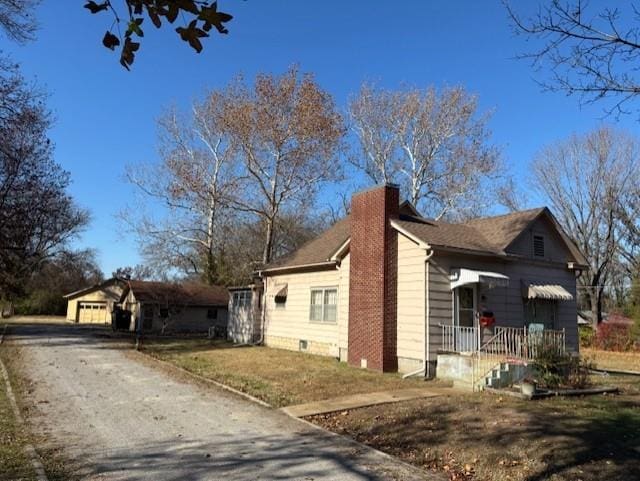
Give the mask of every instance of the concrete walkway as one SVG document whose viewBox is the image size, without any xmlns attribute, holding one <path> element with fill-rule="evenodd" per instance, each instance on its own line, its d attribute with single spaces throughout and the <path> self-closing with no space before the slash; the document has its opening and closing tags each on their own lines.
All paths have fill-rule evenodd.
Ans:
<svg viewBox="0 0 640 481">
<path fill-rule="evenodd" d="M 429 387 L 427 388 L 415 388 L 350 395 L 319 401 L 284 407 L 282 411 L 294 417 L 303 417 L 370 406 L 374 405 L 398 402 L 422 398 L 426 398 L 450 395 L 454 393 L 454 389 L 450 388 Z"/>
</svg>

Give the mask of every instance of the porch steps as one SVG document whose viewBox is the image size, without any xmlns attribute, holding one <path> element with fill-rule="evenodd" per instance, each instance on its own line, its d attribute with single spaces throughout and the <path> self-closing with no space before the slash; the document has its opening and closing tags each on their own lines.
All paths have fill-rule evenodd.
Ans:
<svg viewBox="0 0 640 481">
<path fill-rule="evenodd" d="M 529 368 L 527 364 L 520 361 L 512 362 L 507 361 L 496 364 L 494 368 L 492 368 L 481 382 L 480 388 L 483 389 L 486 387 L 495 389 L 499 389 L 509 387 L 520 380 L 528 374 Z"/>
</svg>

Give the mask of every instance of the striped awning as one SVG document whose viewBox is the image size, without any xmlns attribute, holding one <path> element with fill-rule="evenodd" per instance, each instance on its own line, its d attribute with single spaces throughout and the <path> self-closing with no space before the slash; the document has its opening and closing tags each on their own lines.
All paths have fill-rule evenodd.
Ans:
<svg viewBox="0 0 640 481">
<path fill-rule="evenodd" d="M 278 303 L 282 303 L 286 302 L 288 291 L 288 284 L 284 284 L 277 292 L 275 295 L 275 302 Z M 278 287 L 280 286 L 275 286 Z"/>
<path fill-rule="evenodd" d="M 534 299 L 536 298 L 554 300 L 573 300 L 573 295 L 560 285 L 538 284 L 528 284 L 524 290 L 525 297 L 529 299 Z"/>
</svg>

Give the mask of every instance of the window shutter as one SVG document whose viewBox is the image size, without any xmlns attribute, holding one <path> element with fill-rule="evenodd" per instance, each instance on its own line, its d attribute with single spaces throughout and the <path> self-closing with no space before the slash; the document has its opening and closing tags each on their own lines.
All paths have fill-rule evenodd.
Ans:
<svg viewBox="0 0 640 481">
<path fill-rule="evenodd" d="M 545 257 L 545 253 L 544 236 L 534 235 L 533 238 L 533 252 L 535 257 Z"/>
</svg>

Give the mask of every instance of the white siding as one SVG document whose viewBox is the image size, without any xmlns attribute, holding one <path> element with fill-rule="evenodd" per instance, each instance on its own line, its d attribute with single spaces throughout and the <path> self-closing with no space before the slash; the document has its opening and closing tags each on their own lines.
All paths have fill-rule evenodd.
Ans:
<svg viewBox="0 0 640 481">
<path fill-rule="evenodd" d="M 305 340 L 316 343 L 320 343 L 327 346 L 327 354 L 338 356 L 338 347 L 347 349 L 349 296 L 349 256 L 347 255 L 343 260 L 339 268 L 312 272 L 292 273 L 265 277 L 265 338 L 268 345 L 270 338 L 276 338 L 294 340 Z M 310 320 L 310 304 L 311 288 L 333 287 L 338 289 L 338 302 L 336 322 L 319 322 Z M 286 302 L 283 307 L 276 307 L 274 296 L 285 284 L 288 286 Z M 289 345 L 293 348 L 298 344 L 293 342 Z"/>
<path fill-rule="evenodd" d="M 398 265 L 397 288 L 397 357 L 422 360 L 424 355 L 425 321 L 425 264 L 426 252 L 414 242 L 403 235 L 398 233 Z"/>
</svg>

